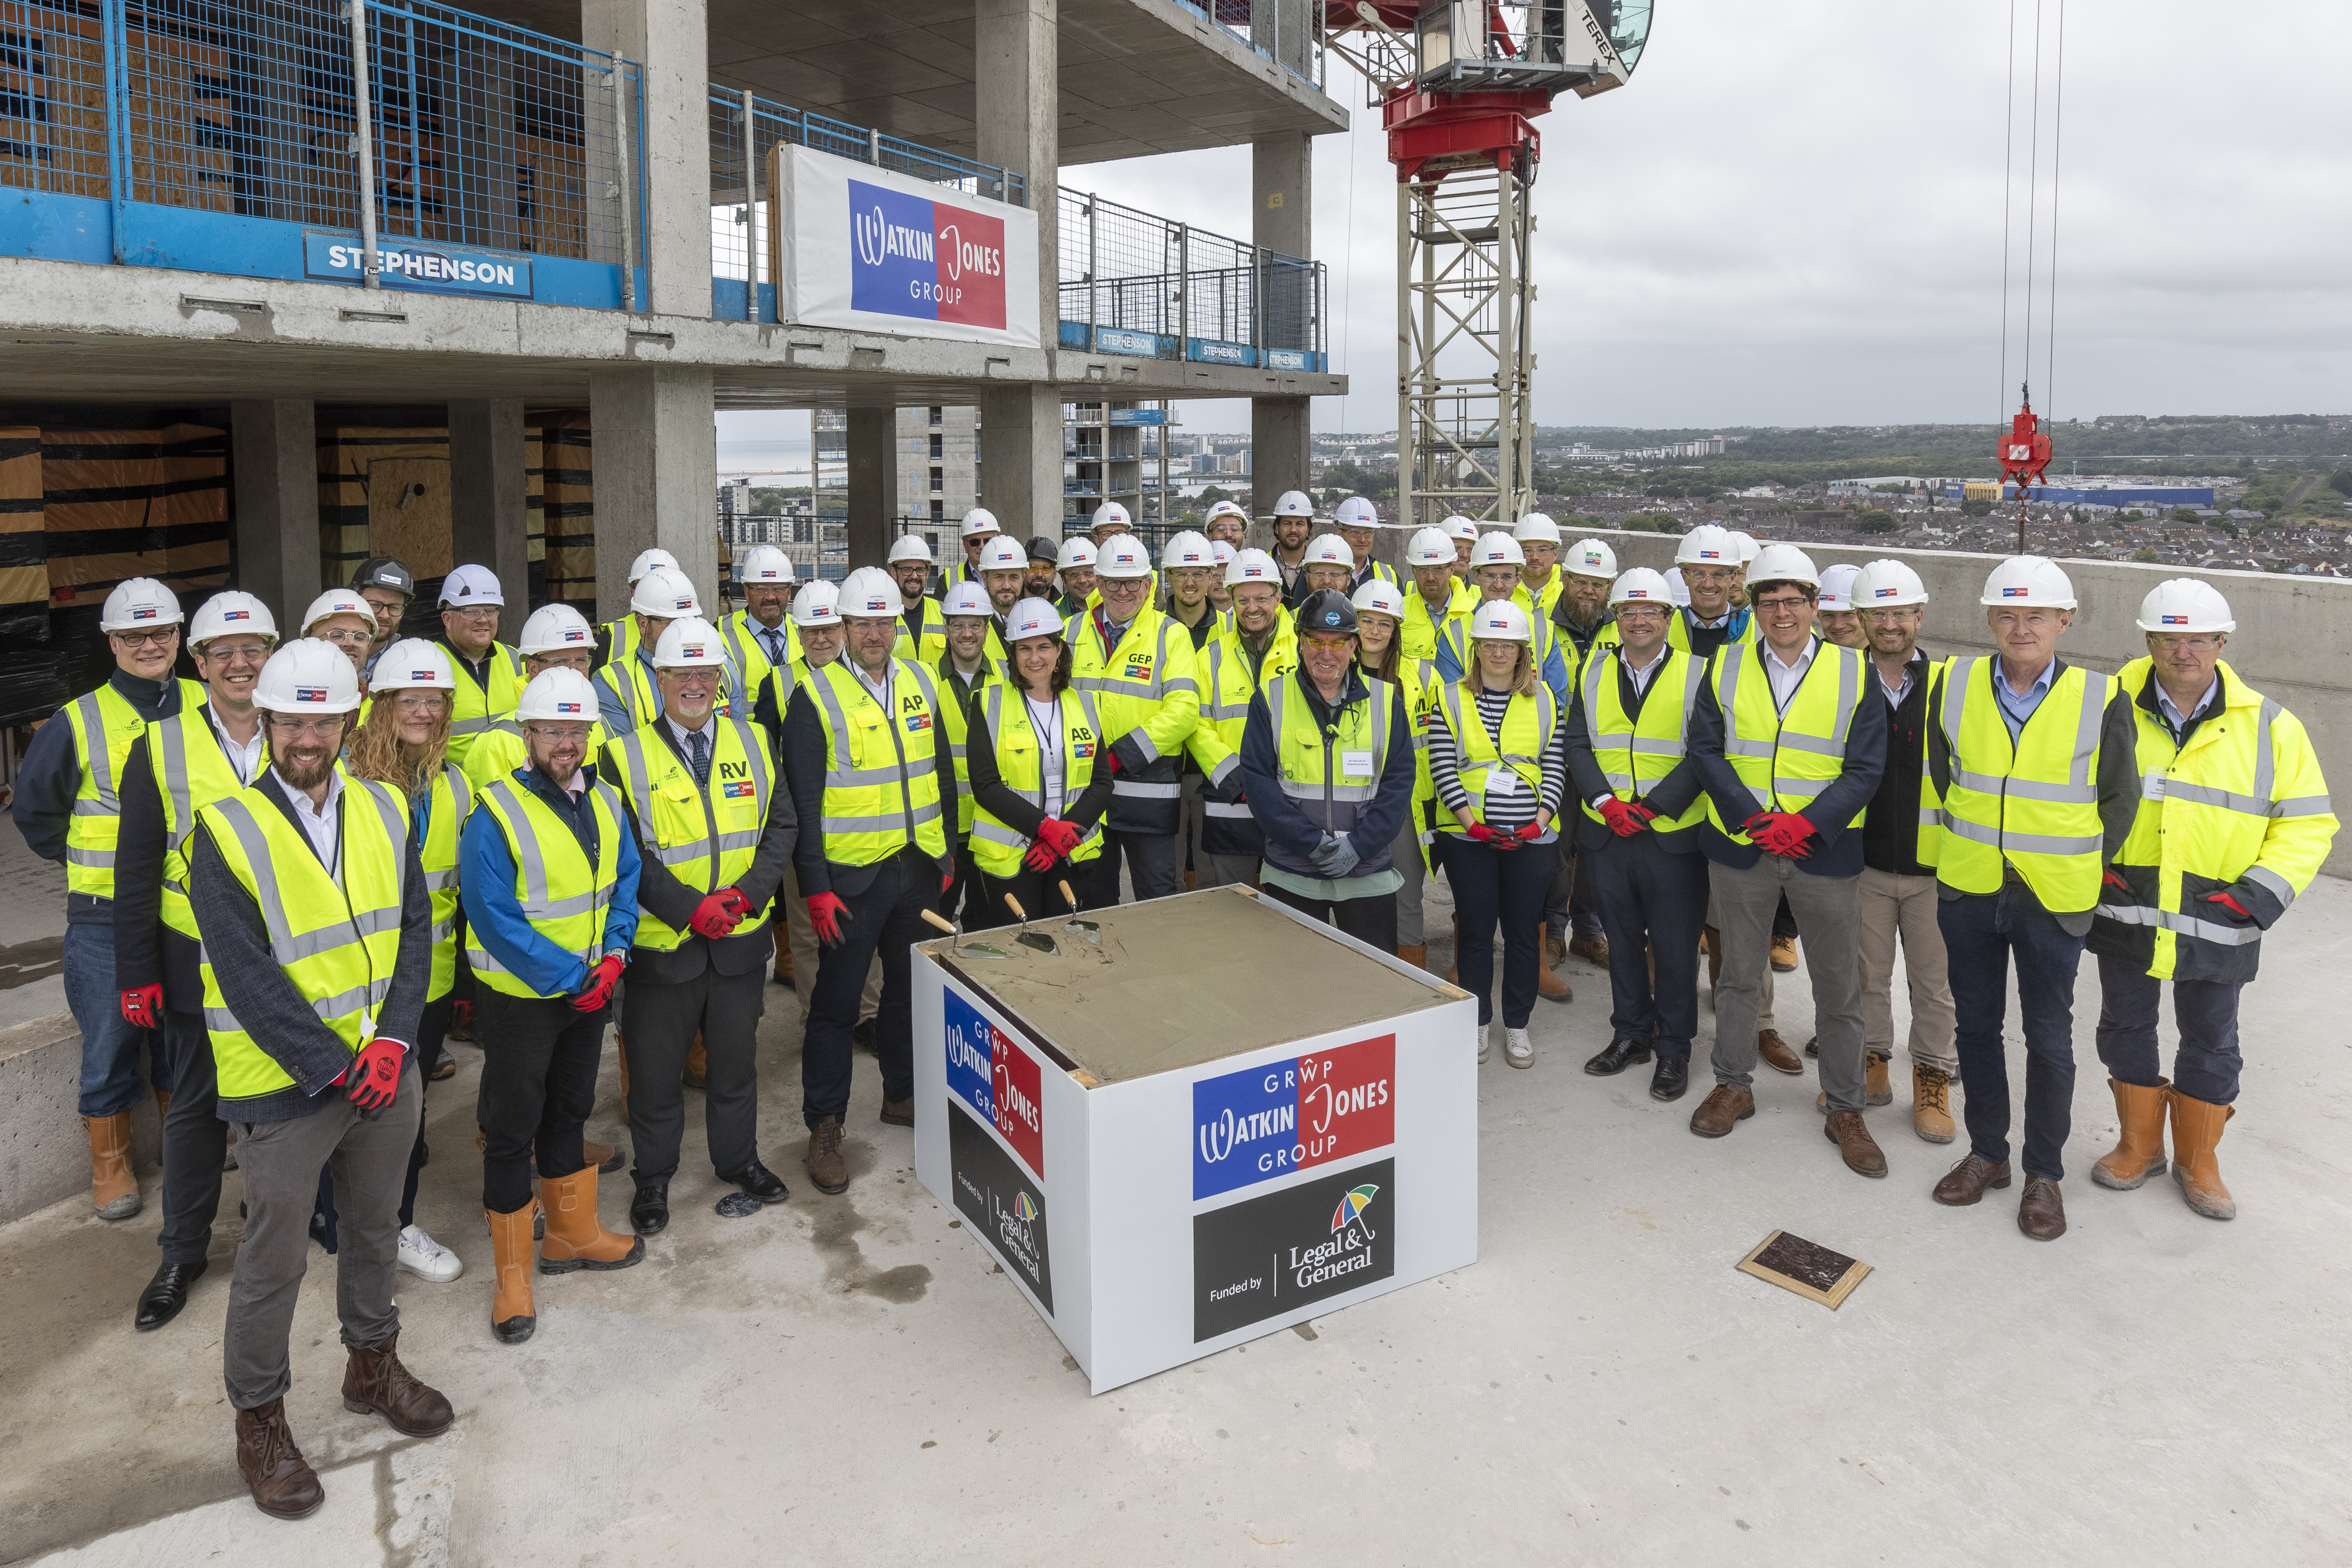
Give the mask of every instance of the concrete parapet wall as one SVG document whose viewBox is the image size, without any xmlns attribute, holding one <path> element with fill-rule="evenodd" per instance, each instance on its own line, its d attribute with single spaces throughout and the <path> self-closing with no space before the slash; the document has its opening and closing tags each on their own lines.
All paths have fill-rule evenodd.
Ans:
<svg viewBox="0 0 2352 1568">
<path fill-rule="evenodd" d="M 60 1012 L 0 1030 L 0 1225 L 89 1189 L 90 1171 L 87 1134 L 78 1113 L 80 1037 L 70 1013 Z M 134 1166 L 142 1173 L 153 1171 L 160 1160 L 161 1132 L 154 1100 L 149 1095 L 132 1111 Z M 160 1201 L 158 1187 L 149 1184 L 148 1201 Z"/>
</svg>

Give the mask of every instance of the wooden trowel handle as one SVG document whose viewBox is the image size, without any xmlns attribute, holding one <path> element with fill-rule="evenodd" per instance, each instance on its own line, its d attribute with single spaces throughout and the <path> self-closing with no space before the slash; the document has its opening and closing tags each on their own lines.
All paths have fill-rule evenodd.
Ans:
<svg viewBox="0 0 2352 1568">
<path fill-rule="evenodd" d="M 1073 915 L 1079 911 L 1080 906 L 1072 890 L 1069 883 L 1065 879 L 1057 880 L 1057 888 Z"/>
<path fill-rule="evenodd" d="M 1025 913 L 1019 902 L 1010 893 L 1002 895 L 1004 903 L 1017 920 L 1025 921 Z"/>
<path fill-rule="evenodd" d="M 953 935 L 956 928 L 953 923 L 930 908 L 925 908 L 920 910 L 922 918 L 930 924 L 944 932 Z"/>
</svg>

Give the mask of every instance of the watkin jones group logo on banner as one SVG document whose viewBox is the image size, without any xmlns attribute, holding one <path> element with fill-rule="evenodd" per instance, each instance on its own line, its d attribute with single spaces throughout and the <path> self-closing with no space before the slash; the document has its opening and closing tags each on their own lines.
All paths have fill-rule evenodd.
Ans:
<svg viewBox="0 0 2352 1568">
<path fill-rule="evenodd" d="M 998 1132 L 1040 1180 L 1044 1179 L 1043 1121 L 1041 1068 L 1036 1059 L 951 989 L 944 994 L 946 1069 L 950 1089 Z"/>
<path fill-rule="evenodd" d="M 1387 1036 L 1196 1082 L 1193 1087 L 1193 1196 L 1196 1201 L 1332 1161 L 1355 1158 L 1394 1142 L 1394 1036 Z"/>
<path fill-rule="evenodd" d="M 1000 218 L 852 179 L 847 184 L 853 241 L 851 305 L 857 310 L 1002 330 L 1006 327 L 1004 222 Z"/>
</svg>

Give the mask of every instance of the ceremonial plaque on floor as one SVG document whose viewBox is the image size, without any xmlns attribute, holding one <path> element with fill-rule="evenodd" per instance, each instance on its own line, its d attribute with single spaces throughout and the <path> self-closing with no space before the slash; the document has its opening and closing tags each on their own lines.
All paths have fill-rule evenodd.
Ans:
<svg viewBox="0 0 2352 1568">
<path fill-rule="evenodd" d="M 1738 1269 L 1836 1310 L 1871 1270 L 1871 1266 L 1781 1230 L 1776 1230 L 1736 1266 Z"/>
<path fill-rule="evenodd" d="M 1244 888 L 1224 888 L 940 939 L 914 948 L 917 1175 L 997 1261 L 1100 1392 L 1476 1260 L 1476 1001 L 1463 991 Z"/>
</svg>

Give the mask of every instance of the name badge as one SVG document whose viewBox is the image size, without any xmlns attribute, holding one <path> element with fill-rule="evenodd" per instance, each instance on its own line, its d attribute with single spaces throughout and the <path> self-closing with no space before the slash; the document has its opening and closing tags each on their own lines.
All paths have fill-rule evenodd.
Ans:
<svg viewBox="0 0 2352 1568">
<path fill-rule="evenodd" d="M 2142 781 L 2142 792 L 2144 799 L 2159 800 L 2165 798 L 2167 776 L 2164 773 L 2152 772 L 2144 775 Z"/>
<path fill-rule="evenodd" d="M 1369 773 L 1373 771 L 1373 753 L 1369 750 L 1346 750 L 1341 752 L 1341 764 L 1343 773 L 1352 775 Z"/>
<path fill-rule="evenodd" d="M 1516 772 L 1507 765 L 1499 765 L 1490 771 L 1490 780 L 1486 793 L 1496 796 L 1512 796 L 1520 792 L 1521 781 Z"/>
</svg>

